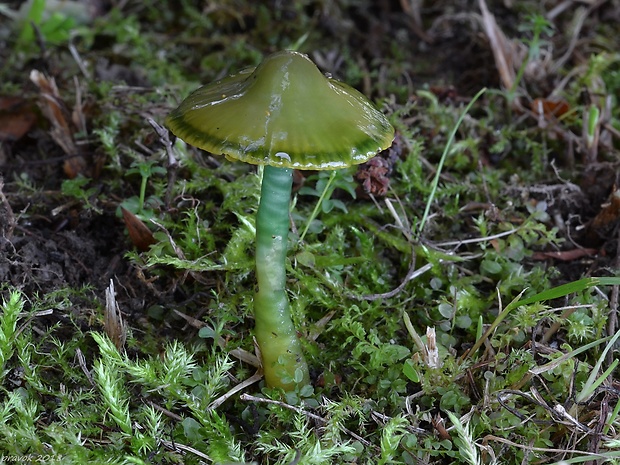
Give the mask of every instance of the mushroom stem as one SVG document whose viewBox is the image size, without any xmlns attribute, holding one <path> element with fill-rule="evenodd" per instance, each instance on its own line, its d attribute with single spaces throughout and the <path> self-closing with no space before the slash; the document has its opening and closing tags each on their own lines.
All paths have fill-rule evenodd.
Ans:
<svg viewBox="0 0 620 465">
<path fill-rule="evenodd" d="M 291 318 L 289 301 L 286 292 L 286 270 L 285 265 L 289 227 L 289 209 L 292 184 L 292 169 L 268 166 L 264 167 L 260 201 L 256 223 L 256 272 L 258 284 L 258 291 L 254 297 L 255 334 L 262 356 L 262 361 L 266 384 L 271 387 L 280 387 L 287 391 L 309 383 L 309 372 L 296 331 Z"/>
</svg>

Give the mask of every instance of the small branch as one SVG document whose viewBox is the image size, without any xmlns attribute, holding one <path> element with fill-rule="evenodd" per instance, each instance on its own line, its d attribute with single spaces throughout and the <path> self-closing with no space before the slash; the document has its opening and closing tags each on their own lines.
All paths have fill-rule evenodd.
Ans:
<svg viewBox="0 0 620 465">
<path fill-rule="evenodd" d="M 432 244 L 436 247 L 441 247 L 458 246 L 466 244 L 470 244 L 474 243 L 485 242 L 503 237 L 512 235 L 522 229 L 521 227 L 517 227 L 507 231 L 493 235 L 478 238 L 466 239 L 461 240 L 438 243 Z"/>
<path fill-rule="evenodd" d="M 223 395 L 218 398 L 212 402 L 207 408 L 208 411 L 213 410 L 220 406 L 222 404 L 229 398 L 241 390 L 261 380 L 263 377 L 262 369 L 260 369 L 255 374 L 246 380 L 238 384 Z"/>
<path fill-rule="evenodd" d="M 4 182 L 2 176 L 0 176 L 0 234 L 8 243 L 11 239 L 17 222 L 10 204 L 7 199 L 3 191 L 4 187 Z"/>
<path fill-rule="evenodd" d="M 178 162 L 175 156 L 169 136 L 169 133 L 167 129 L 160 125 L 152 118 L 146 119 L 158 135 L 160 141 L 164 147 L 168 156 L 167 173 L 168 174 L 167 187 L 164 202 L 166 208 L 169 209 L 172 198 L 172 193 L 177 176 L 178 166 Z"/>
<path fill-rule="evenodd" d="M 329 421 L 315 414 L 309 412 L 299 407 L 288 404 L 283 402 L 270 399 L 257 397 L 245 393 L 240 396 L 240 400 L 254 402 L 276 405 L 290 410 L 324 424 L 325 424 Z M 342 427 L 342 431 L 354 438 L 367 447 L 372 447 L 377 450 L 381 450 L 378 447 L 374 446 L 368 441 L 357 434 L 346 428 Z"/>
<path fill-rule="evenodd" d="M 415 261 L 416 257 L 414 253 L 409 270 L 403 280 L 396 288 L 391 291 L 379 294 L 372 294 L 361 296 L 357 296 L 353 294 L 348 294 L 348 297 L 360 301 L 362 300 L 371 301 L 382 299 L 387 299 L 395 296 L 403 290 L 408 282 L 420 276 L 430 270 L 433 266 L 430 262 L 418 269 L 416 269 Z"/>
<path fill-rule="evenodd" d="M 252 353 L 240 348 L 236 348 L 228 351 L 229 354 L 241 361 L 249 364 L 257 368 L 261 368 L 261 361 Z M 196 319 L 177 310 L 173 309 L 176 314 L 188 322 L 192 326 L 198 329 L 205 327 L 209 329 L 214 335 L 216 330 L 205 323 L 200 320 Z M 214 337 L 215 342 L 222 350 L 226 350 L 226 343 L 223 337 L 219 336 Z"/>
</svg>

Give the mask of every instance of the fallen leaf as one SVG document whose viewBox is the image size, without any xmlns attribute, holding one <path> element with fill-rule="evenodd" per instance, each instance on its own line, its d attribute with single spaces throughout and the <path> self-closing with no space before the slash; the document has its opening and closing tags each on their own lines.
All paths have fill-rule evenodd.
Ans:
<svg viewBox="0 0 620 465">
<path fill-rule="evenodd" d="M 589 248 L 579 248 L 570 250 L 562 251 L 538 252 L 533 253 L 532 257 L 534 260 L 538 260 L 555 259 L 563 261 L 573 261 L 586 256 L 596 255 L 599 251 L 597 249 Z"/>
<path fill-rule="evenodd" d="M 30 79 L 40 89 L 40 104 L 41 110 L 52 126 L 50 133 L 55 142 L 61 147 L 67 156 L 63 165 L 63 169 L 68 178 L 72 179 L 76 177 L 80 174 L 87 174 L 87 163 L 83 156 L 80 155 L 74 140 L 73 135 L 74 131 L 69 123 L 70 119 L 65 105 L 59 93 L 54 78 L 46 76 L 37 70 L 32 70 L 30 74 Z"/>
<path fill-rule="evenodd" d="M 149 246 L 157 242 L 149 229 L 136 215 L 122 207 L 121 208 L 124 222 L 127 228 L 129 236 L 134 246 L 139 250 L 143 252 L 148 250 Z"/>
<path fill-rule="evenodd" d="M 531 102 L 530 106 L 532 111 L 538 115 L 543 115 L 547 119 L 557 118 L 567 113 L 570 109 L 569 104 L 565 101 L 560 99 L 558 100 L 554 100 L 541 98 L 537 98 Z"/>
<path fill-rule="evenodd" d="M 32 104 L 26 100 L 19 97 L 4 96 L 6 97 L 0 97 L 0 141 L 15 141 L 21 139 L 31 128 L 36 120 L 36 116 Z"/>
</svg>

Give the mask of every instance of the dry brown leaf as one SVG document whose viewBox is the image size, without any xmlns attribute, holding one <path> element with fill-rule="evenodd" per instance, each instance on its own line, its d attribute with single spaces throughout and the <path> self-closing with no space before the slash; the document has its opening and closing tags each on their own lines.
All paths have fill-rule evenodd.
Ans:
<svg viewBox="0 0 620 465">
<path fill-rule="evenodd" d="M 41 111 L 51 124 L 52 128 L 50 133 L 55 142 L 60 146 L 68 157 L 64 162 L 63 169 L 68 178 L 75 178 L 77 175 L 86 173 L 87 169 L 87 164 L 85 159 L 78 154 L 78 150 L 73 137 L 74 132 L 69 122 L 65 105 L 58 91 L 55 81 L 53 77 L 48 77 L 37 70 L 32 70 L 30 74 L 30 79 L 40 89 L 40 103 Z"/>
<path fill-rule="evenodd" d="M 496 66 L 498 70 L 502 84 L 507 89 L 512 89 L 516 78 L 514 60 L 514 50 L 511 44 L 497 24 L 494 17 L 488 10 L 485 0 L 479 0 L 479 5 L 482 15 L 482 24 L 485 32 L 490 43 Z"/>
<path fill-rule="evenodd" d="M 36 120 L 36 115 L 31 103 L 19 97 L 8 97 L 0 97 L 0 141 L 15 141 L 21 139 L 31 128 Z"/>
<path fill-rule="evenodd" d="M 127 334 L 127 328 L 122 316 L 120 309 L 116 300 L 116 297 L 113 280 L 110 280 L 110 286 L 105 290 L 106 302 L 105 311 L 104 330 L 117 349 L 121 352 L 124 350 Z"/>
<path fill-rule="evenodd" d="M 134 246 L 139 250 L 143 252 L 148 250 L 149 246 L 157 242 L 156 241 L 151 231 L 136 215 L 122 207 L 121 208 L 123 219 L 128 231 L 129 236 Z"/>
<path fill-rule="evenodd" d="M 578 248 L 580 249 L 575 249 L 563 251 L 535 252 L 532 256 L 532 259 L 537 260 L 555 259 L 563 261 L 573 261 L 586 256 L 596 255 L 599 251 L 597 249 L 589 248 Z"/>
<path fill-rule="evenodd" d="M 559 99 L 555 100 L 542 98 L 536 98 L 530 103 L 531 110 L 538 115 L 542 115 L 549 120 L 560 117 L 567 113 L 570 109 L 569 104 L 565 100 Z"/>
</svg>

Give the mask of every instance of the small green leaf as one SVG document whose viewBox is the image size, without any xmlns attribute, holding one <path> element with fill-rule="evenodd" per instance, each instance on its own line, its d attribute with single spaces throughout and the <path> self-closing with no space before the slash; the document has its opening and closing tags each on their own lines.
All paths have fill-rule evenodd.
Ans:
<svg viewBox="0 0 620 465">
<path fill-rule="evenodd" d="M 502 266 L 500 264 L 492 260 L 486 259 L 482 261 L 480 266 L 481 272 L 487 275 L 496 275 L 500 274 L 502 270 Z"/>
<path fill-rule="evenodd" d="M 406 360 L 404 364 L 403 365 L 403 374 L 411 381 L 415 383 L 419 383 L 420 382 L 420 378 L 419 374 L 413 365 L 413 361 L 411 360 Z"/>
<path fill-rule="evenodd" d="M 462 316 L 458 316 L 455 320 L 455 325 L 459 328 L 465 329 L 470 328 L 472 324 L 472 320 L 469 315 L 460 315 Z"/>
<path fill-rule="evenodd" d="M 314 267 L 316 262 L 314 254 L 308 251 L 302 251 L 296 255 L 296 260 L 302 265 L 308 267 Z"/>
<path fill-rule="evenodd" d="M 200 431 L 201 425 L 197 421 L 190 417 L 186 417 L 182 422 L 182 424 L 184 431 L 184 433 L 188 440 L 194 442 L 198 442 L 204 440 L 203 436 Z"/>
<path fill-rule="evenodd" d="M 203 327 L 200 329 L 198 334 L 200 338 L 207 339 L 213 339 L 217 336 L 213 328 L 206 326 L 207 327 Z"/>
</svg>

